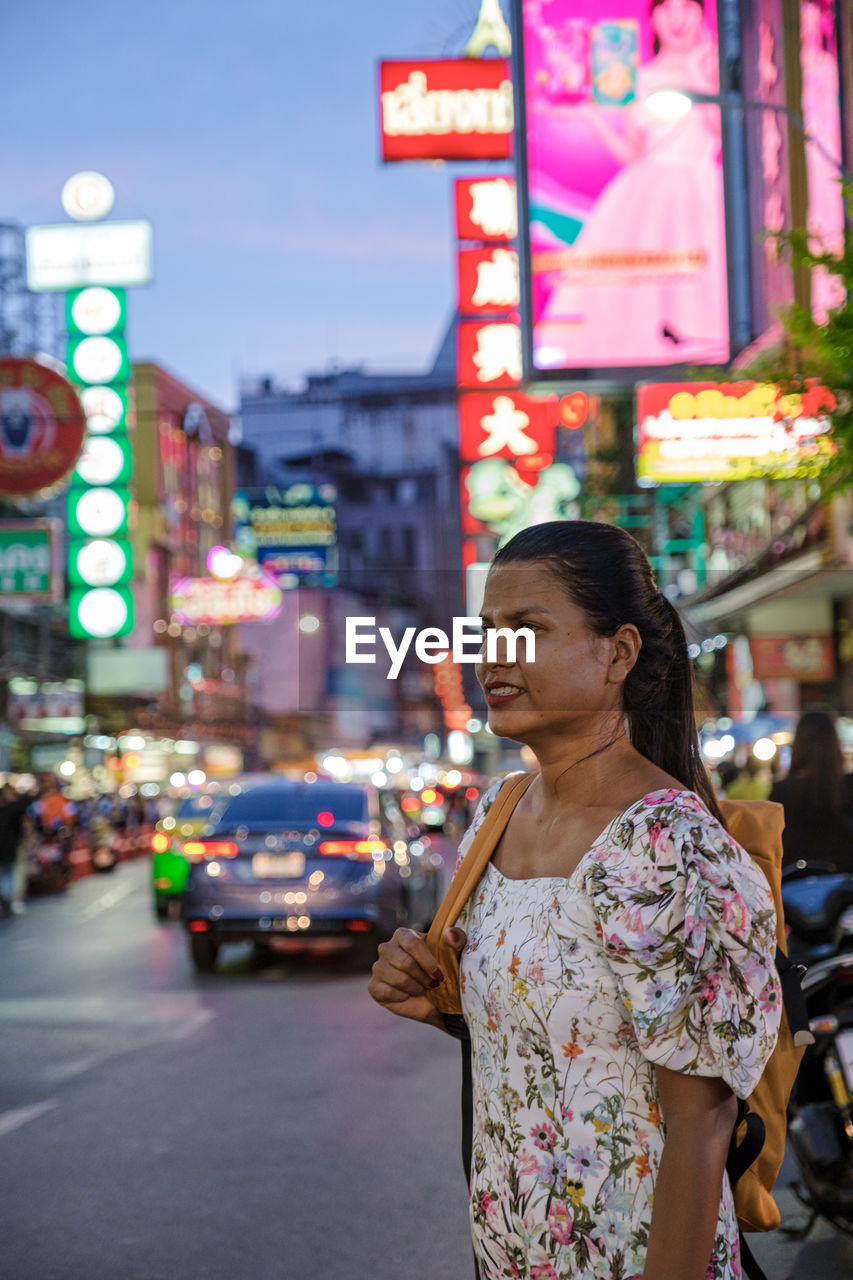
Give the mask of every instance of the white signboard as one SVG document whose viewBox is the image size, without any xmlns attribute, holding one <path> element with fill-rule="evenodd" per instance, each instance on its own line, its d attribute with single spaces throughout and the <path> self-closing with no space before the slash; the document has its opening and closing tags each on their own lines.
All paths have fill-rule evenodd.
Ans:
<svg viewBox="0 0 853 1280">
<path fill-rule="evenodd" d="M 153 273 L 152 226 L 147 220 L 109 222 L 92 225 L 56 225 L 30 227 L 26 233 L 28 287 L 33 291 L 62 291 L 90 285 L 133 286 L 149 283 Z"/>
</svg>

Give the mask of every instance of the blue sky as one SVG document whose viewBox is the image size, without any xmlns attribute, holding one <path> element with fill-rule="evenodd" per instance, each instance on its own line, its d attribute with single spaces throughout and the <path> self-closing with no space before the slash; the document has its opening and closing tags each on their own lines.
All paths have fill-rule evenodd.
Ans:
<svg viewBox="0 0 853 1280">
<path fill-rule="evenodd" d="M 213 0 L 95 0 L 73 5 L 54 0 L 32 0 L 4 13 L 3 129 L 0 218 L 28 224 L 65 221 L 59 198 L 64 179 L 82 168 L 106 172 L 117 191 L 114 217 L 148 217 L 154 223 L 156 280 L 129 298 L 128 331 L 133 357 L 156 359 L 228 409 L 236 405 L 238 377 L 269 372 L 288 382 L 337 360 L 378 369 L 427 368 L 454 304 L 451 180 L 476 168 L 409 164 L 382 166 L 378 161 L 376 63 L 380 59 L 457 54 L 474 25 L 479 0 Z"/>
</svg>

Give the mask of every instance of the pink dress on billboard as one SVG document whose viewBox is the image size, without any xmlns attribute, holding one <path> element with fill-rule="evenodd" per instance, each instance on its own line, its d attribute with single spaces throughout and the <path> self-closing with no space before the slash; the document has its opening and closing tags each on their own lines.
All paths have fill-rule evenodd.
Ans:
<svg viewBox="0 0 853 1280">
<path fill-rule="evenodd" d="M 727 293 L 725 271 L 725 222 L 718 107 L 694 105 L 680 121 L 667 121 L 649 111 L 644 102 L 654 90 L 684 87 L 716 95 L 719 83 L 708 80 L 708 47 L 679 60 L 656 58 L 639 69 L 636 100 L 629 110 L 636 155 L 601 191 L 570 251 L 580 257 L 555 287 L 533 332 L 540 366 L 564 364 L 585 367 L 644 364 L 663 365 L 692 360 L 725 361 L 729 352 Z"/>
</svg>

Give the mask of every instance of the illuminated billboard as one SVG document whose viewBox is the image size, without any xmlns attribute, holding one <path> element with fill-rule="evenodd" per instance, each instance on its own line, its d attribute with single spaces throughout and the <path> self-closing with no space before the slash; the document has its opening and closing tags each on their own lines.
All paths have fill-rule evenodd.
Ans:
<svg viewBox="0 0 853 1280">
<path fill-rule="evenodd" d="M 661 118 L 659 96 L 650 108 L 647 103 L 657 89 L 682 89 L 710 95 L 720 94 L 716 0 L 685 4 L 656 0 L 517 0 L 524 133 L 520 172 L 524 195 L 522 241 L 529 271 L 527 317 L 532 376 L 582 369 L 611 370 L 727 361 L 730 355 L 720 108 L 715 105 L 697 105 L 677 119 Z"/>
<path fill-rule="evenodd" d="M 833 453 L 830 413 L 835 406 L 834 396 L 824 388 L 815 385 L 802 395 L 784 395 L 772 384 L 695 382 L 639 385 L 637 392 L 638 474 L 641 483 L 685 483 L 763 478 L 777 479 L 817 475 L 823 470 Z"/>
<path fill-rule="evenodd" d="M 152 227 L 148 221 L 136 220 L 91 224 L 32 226 L 26 231 L 27 283 L 31 291 L 63 291 L 91 285 L 106 286 L 130 286 L 150 283 L 153 273 Z"/>
<path fill-rule="evenodd" d="M 337 580 L 337 527 L 336 518 L 337 488 L 331 484 L 316 485 L 299 482 L 279 489 L 269 486 L 236 492 L 232 505 L 235 545 L 243 555 L 254 558 L 279 587 L 291 588 L 299 585 L 334 586 Z"/>
<path fill-rule="evenodd" d="M 419 160 L 474 160 L 507 159 L 511 154 L 514 117 L 511 74 L 508 62 L 502 59 L 458 58 L 452 59 L 405 61 L 383 61 L 380 65 L 380 119 L 382 159 L 386 161 Z"/>
<path fill-rule="evenodd" d="M 213 577 L 183 578 L 172 584 L 170 598 L 172 619 L 186 626 L 208 625 L 219 626 L 241 623 L 270 621 L 278 615 L 282 606 L 282 593 L 272 578 L 257 569 L 224 582 Z"/>
<path fill-rule="evenodd" d="M 842 146 L 842 117 L 836 5 L 835 0 L 805 0 L 800 7 L 800 61 L 802 77 L 802 111 L 804 126 L 808 197 L 808 229 L 825 252 L 841 253 L 844 247 L 845 205 L 841 184 Z M 825 323 L 829 310 L 844 302 L 844 290 L 840 280 L 821 267 L 812 271 L 812 308 L 817 323 Z"/>
</svg>

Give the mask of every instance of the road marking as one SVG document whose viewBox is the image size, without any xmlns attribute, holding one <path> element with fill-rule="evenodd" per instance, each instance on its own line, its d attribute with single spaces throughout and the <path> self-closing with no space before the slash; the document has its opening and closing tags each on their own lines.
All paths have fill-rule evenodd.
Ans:
<svg viewBox="0 0 853 1280">
<path fill-rule="evenodd" d="M 57 1106 L 57 1100 L 53 1099 L 44 1102 L 20 1108 L 10 1110 L 0 1115 L 0 1137 L 4 1136 Z"/>
<path fill-rule="evenodd" d="M 133 883 L 126 883 L 116 887 L 100 897 L 79 913 L 78 919 L 84 921 L 92 918 L 101 912 L 110 908 L 137 889 L 137 885 Z"/>
</svg>

